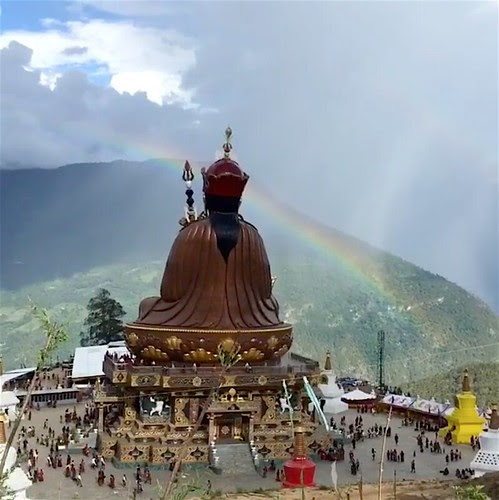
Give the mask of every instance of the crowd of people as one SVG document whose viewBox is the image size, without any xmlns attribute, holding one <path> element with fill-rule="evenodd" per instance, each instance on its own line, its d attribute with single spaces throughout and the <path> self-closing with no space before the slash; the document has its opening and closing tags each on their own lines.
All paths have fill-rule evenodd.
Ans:
<svg viewBox="0 0 499 500">
<path fill-rule="evenodd" d="M 356 476 L 361 465 L 356 455 L 356 448 L 358 443 L 368 439 L 383 437 L 386 432 L 386 437 L 393 439 L 394 446 L 389 445 L 385 455 L 385 461 L 390 462 L 405 463 L 407 459 L 406 451 L 399 446 L 400 438 L 397 432 L 392 436 L 392 430 L 390 426 L 386 427 L 377 423 L 365 429 L 361 408 L 352 423 L 347 423 L 346 416 L 341 416 L 338 423 L 332 416 L 330 420 L 330 428 L 342 434 L 344 440 L 340 439 L 333 447 L 326 443 L 318 448 L 317 452 L 321 460 L 335 461 L 344 459 L 344 454 L 340 455 L 338 449 L 344 453 L 343 446 L 350 441 L 351 449 L 348 456 L 351 474 Z M 434 421 L 427 419 L 418 420 L 414 418 L 404 417 L 401 421 L 403 427 L 412 427 L 416 433 L 415 438 L 415 445 L 410 462 L 410 473 L 416 473 L 416 465 L 417 455 L 427 452 L 444 455 L 445 461 L 445 468 L 439 472 L 445 475 L 449 475 L 448 464 L 462 460 L 462 451 L 456 448 L 446 450 L 445 443 L 439 440 L 438 433 L 439 427 Z M 464 468 L 456 468 L 456 478 L 468 478 L 473 477 L 474 471 Z M 372 462 L 378 458 L 377 448 L 373 446 L 371 450 Z M 479 445 L 478 440 L 472 437 L 470 443 L 474 450 Z"/>
<path fill-rule="evenodd" d="M 82 458 L 75 459 L 68 450 L 68 445 L 75 440 L 75 436 L 83 437 L 97 427 L 97 412 L 94 404 L 87 402 L 84 406 L 66 407 L 54 418 L 54 412 L 50 421 L 46 418 L 36 427 L 32 421 L 32 413 L 37 409 L 30 406 L 26 413 L 26 419 L 30 424 L 22 427 L 17 438 L 17 452 L 21 461 L 25 460 L 28 476 L 34 483 L 47 481 L 43 466 L 45 461 L 40 459 L 40 452 L 47 450 L 45 470 L 60 469 L 63 476 L 80 488 L 89 483 L 83 479 L 91 471 L 96 474 L 95 481 L 99 487 L 107 486 L 113 490 L 119 488 L 119 481 L 106 465 L 105 457 L 99 455 L 86 443 L 82 448 Z M 315 450 L 320 460 L 335 461 L 345 459 L 345 447 L 351 445 L 348 455 L 348 462 L 351 474 L 356 476 L 361 468 L 361 461 L 366 459 L 356 446 L 367 439 L 372 440 L 385 436 L 391 440 L 384 458 L 387 462 L 409 463 L 406 451 L 399 446 L 399 436 L 397 432 L 392 436 L 392 428 L 378 423 L 365 427 L 365 420 L 369 421 L 365 414 L 371 411 L 370 407 L 360 406 L 355 417 L 351 414 L 330 419 L 330 427 L 341 435 L 343 439 L 321 443 Z M 402 426 L 411 426 L 418 435 L 414 436 L 416 445 L 410 464 L 410 473 L 416 473 L 417 452 L 439 454 L 445 458 L 445 467 L 440 472 L 445 476 L 450 475 L 449 464 L 462 460 L 462 451 L 456 448 L 446 450 L 445 439 L 443 445 L 438 438 L 438 425 L 433 421 L 424 419 L 420 420 L 405 417 L 401 420 Z M 147 468 L 137 467 L 132 482 L 134 492 L 142 493 L 144 484 L 152 484 L 151 471 Z M 264 477 L 270 472 L 274 473 L 277 480 L 282 480 L 282 471 L 272 462 L 270 466 L 264 469 Z M 473 473 L 472 469 L 457 467 L 455 473 L 456 477 L 465 479 L 471 477 Z M 41 374 L 43 384 L 47 380 L 58 384 L 62 381 L 51 374 Z M 371 461 L 376 461 L 380 455 L 375 446 L 371 446 Z M 123 488 L 128 488 L 128 477 L 123 473 L 120 484 Z M 472 437 L 469 444 L 475 449 L 479 444 L 478 439 Z M 130 362 L 120 357 L 119 361 Z M 405 440 L 404 447 L 409 446 Z M 40 417 L 33 419 L 40 421 Z"/>
<path fill-rule="evenodd" d="M 68 450 L 68 445 L 76 439 L 87 436 L 97 425 L 97 412 L 94 404 L 86 402 L 82 409 L 66 407 L 57 417 L 50 420 L 46 417 L 38 427 L 32 423 L 27 426 L 22 426 L 17 436 L 17 453 L 19 462 L 26 464 L 28 478 L 34 483 L 46 481 L 44 470 L 40 462 L 40 453 L 46 450 L 45 469 L 59 469 L 65 478 L 72 481 L 78 487 L 83 487 L 85 482 L 83 478 L 89 473 L 89 469 L 97 474 L 95 480 L 100 487 L 106 485 L 115 491 L 118 487 L 114 473 L 106 476 L 106 462 L 103 456 L 97 454 L 95 450 L 86 443 L 81 448 L 81 457 L 75 458 Z M 142 493 L 143 485 L 152 483 L 152 476 L 148 467 L 137 467 L 134 477 L 135 486 L 134 493 Z M 30 405 L 25 412 L 25 419 L 30 422 L 36 407 Z M 128 478 L 124 473 L 121 479 L 121 487 L 128 488 Z"/>
</svg>

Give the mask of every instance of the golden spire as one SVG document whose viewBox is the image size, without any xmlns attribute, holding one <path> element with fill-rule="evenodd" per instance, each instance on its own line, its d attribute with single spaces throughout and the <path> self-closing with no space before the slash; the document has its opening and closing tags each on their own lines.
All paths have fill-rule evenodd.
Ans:
<svg viewBox="0 0 499 500">
<path fill-rule="evenodd" d="M 223 145 L 224 154 L 224 158 L 229 159 L 230 157 L 230 153 L 232 149 L 231 139 L 232 135 L 232 131 L 229 125 L 225 131 L 225 142 Z"/>
<path fill-rule="evenodd" d="M 489 429 L 492 430 L 499 430 L 499 415 L 497 411 L 497 406 L 498 405 L 494 404 L 491 409 L 491 415 L 489 423 Z"/>
<path fill-rule="evenodd" d="M 304 436 L 305 429 L 299 425 L 295 429 L 294 458 L 302 458 L 306 456 L 305 439 L 305 434 Z"/>
<path fill-rule="evenodd" d="M 471 392 L 471 388 L 470 383 L 468 371 L 466 368 L 464 371 L 464 374 L 462 382 L 462 392 Z"/>
<path fill-rule="evenodd" d="M 6 432 L 5 425 L 7 421 L 7 419 L 3 409 L 1 410 L 0 411 L 0 445 L 6 443 Z"/>
<path fill-rule="evenodd" d="M 329 348 L 326 352 L 326 358 L 324 366 L 324 370 L 326 371 L 330 371 L 332 370 L 331 355 Z"/>
</svg>

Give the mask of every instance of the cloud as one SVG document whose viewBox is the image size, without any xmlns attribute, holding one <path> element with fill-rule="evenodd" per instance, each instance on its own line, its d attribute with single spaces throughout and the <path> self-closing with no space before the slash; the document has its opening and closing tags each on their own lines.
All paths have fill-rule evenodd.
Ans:
<svg viewBox="0 0 499 500">
<path fill-rule="evenodd" d="M 149 157 L 186 157 L 189 152 L 195 156 L 201 153 L 190 145 L 197 115 L 194 110 L 185 110 L 179 105 L 160 106 L 150 101 L 144 93 L 120 94 L 116 90 L 91 83 L 83 72 L 77 70 L 63 71 L 52 90 L 39 82 L 42 76 L 41 70 L 30 70 L 34 50 L 12 41 L 1 53 L 2 95 L 1 107 L 2 117 L 0 133 L 2 144 L 0 162 L 3 167 L 15 165 L 55 167 L 66 163 L 96 161 L 109 161 L 118 158 L 143 159 Z"/>
<path fill-rule="evenodd" d="M 88 52 L 88 47 L 80 47 L 76 46 L 74 47 L 68 47 L 66 48 L 62 51 L 63 55 L 70 55 L 68 56 L 76 55 L 80 55 L 84 54 Z"/>
<path fill-rule="evenodd" d="M 84 11 L 88 8 L 92 8 L 96 10 L 125 17 L 154 17 L 167 15 L 178 12 L 181 6 L 175 2 L 154 0 L 121 0 L 117 1 L 103 0 L 79 0 L 68 5 L 70 9 L 78 11 Z"/>
<path fill-rule="evenodd" d="M 497 8 L 477 9 L 477 4 L 462 2 L 318 2 L 314 3 L 186 2 L 178 10 L 146 15 L 155 4 L 159 8 L 170 2 L 91 4 L 87 9 L 121 10 L 119 20 L 45 21 L 45 33 L 10 31 L 1 37 L 4 47 L 12 38 L 35 50 L 31 52 L 17 44 L 5 50 L 2 89 L 2 152 L 4 161 L 50 165 L 68 162 L 145 156 L 158 152 L 208 160 L 223 140 L 223 132 L 229 123 L 234 131 L 234 150 L 248 173 L 268 186 L 276 198 L 287 201 L 315 218 L 353 234 L 445 276 L 498 304 L 497 135 Z M 64 54 L 65 49 L 88 47 L 85 53 Z M 107 70 L 109 78 L 104 84 L 94 74 Z M 38 84 L 41 78 L 54 90 Z"/>
<path fill-rule="evenodd" d="M 110 77 L 110 85 L 121 93 L 145 92 L 149 100 L 156 103 L 178 103 L 185 107 L 196 107 L 192 90 L 185 87 L 183 83 L 183 75 L 194 66 L 196 59 L 194 42 L 172 30 L 168 30 L 138 26 L 128 21 L 115 22 L 96 19 L 85 21 L 72 21 L 64 23 L 51 19 L 44 20 L 45 32 L 12 30 L 4 32 L 0 37 L 0 47 L 5 47 L 12 39 L 34 50 L 29 68 L 39 70 L 43 76 L 42 81 L 53 83 L 55 75 L 68 68 L 85 70 L 91 67 L 105 68 Z"/>
<path fill-rule="evenodd" d="M 215 131 L 229 121 L 234 131 L 235 146 L 250 172 L 259 173 L 275 191 L 275 196 L 287 200 L 321 220 L 374 243 L 480 293 L 499 308 L 497 254 L 498 247 L 497 182 L 497 10 L 478 13 L 474 5 L 463 3 L 359 3 L 333 2 L 317 4 L 286 3 L 285 7 L 276 2 L 254 5 L 249 3 L 227 4 L 217 10 L 211 6 L 197 7 L 204 28 L 198 28 L 205 43 L 199 44 L 198 63 L 188 74 L 186 84 L 197 86 L 197 98 L 220 109 Z"/>
</svg>

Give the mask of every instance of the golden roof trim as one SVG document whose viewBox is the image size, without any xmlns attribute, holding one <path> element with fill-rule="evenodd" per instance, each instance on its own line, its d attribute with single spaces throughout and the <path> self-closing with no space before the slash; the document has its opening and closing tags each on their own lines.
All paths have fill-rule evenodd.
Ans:
<svg viewBox="0 0 499 500">
<path fill-rule="evenodd" d="M 230 330 L 212 329 L 198 329 L 192 328 L 170 327 L 161 327 L 145 325 L 141 325 L 133 323 L 128 323 L 124 327 L 130 331 L 137 330 L 143 330 L 159 332 L 176 333 L 186 333 L 209 334 L 230 334 L 234 335 L 247 334 L 255 334 L 268 333 L 283 332 L 291 330 L 292 326 L 291 324 L 283 323 L 282 326 L 270 328 Z"/>
</svg>

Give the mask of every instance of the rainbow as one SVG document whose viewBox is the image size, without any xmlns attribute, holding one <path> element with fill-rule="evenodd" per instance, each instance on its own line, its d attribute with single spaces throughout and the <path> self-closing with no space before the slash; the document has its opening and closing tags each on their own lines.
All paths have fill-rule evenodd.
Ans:
<svg viewBox="0 0 499 500">
<path fill-rule="evenodd" d="M 373 267 L 373 262 L 366 258 L 365 251 L 359 252 L 360 242 L 326 225 L 320 223 L 280 201 L 255 179 L 251 177 L 243 200 L 258 212 L 276 222 L 307 245 L 311 249 L 332 260 L 352 277 L 361 282 L 370 289 L 382 300 L 392 305 L 398 305 L 395 297 L 383 281 L 383 273 L 381 269 Z M 152 159 L 161 166 L 179 173 L 179 188 L 181 181 L 180 175 L 186 158 L 191 162 L 198 181 L 200 167 L 209 165 L 210 160 L 204 161 L 190 160 L 188 154 L 166 144 L 160 147 L 151 143 L 142 142 L 139 146 L 133 138 L 122 134 L 118 135 L 94 131 L 90 137 L 100 137 L 101 141 L 105 137 L 104 143 L 109 147 L 133 160 Z M 71 130 L 75 127 L 70 125 L 65 129 L 64 133 L 73 137 L 76 130 Z M 81 137 L 81 128 L 78 133 Z"/>
</svg>

